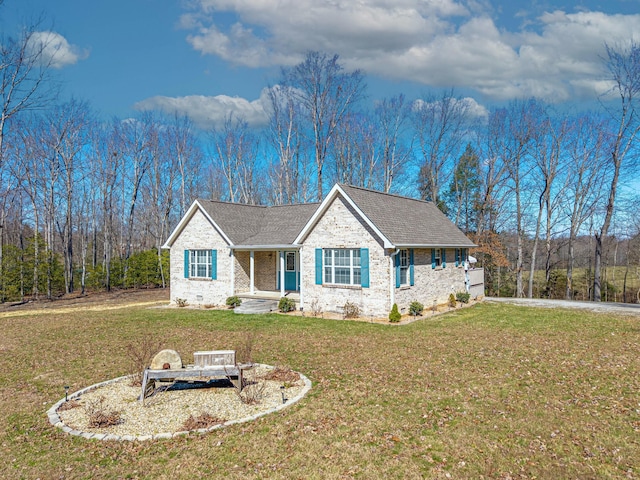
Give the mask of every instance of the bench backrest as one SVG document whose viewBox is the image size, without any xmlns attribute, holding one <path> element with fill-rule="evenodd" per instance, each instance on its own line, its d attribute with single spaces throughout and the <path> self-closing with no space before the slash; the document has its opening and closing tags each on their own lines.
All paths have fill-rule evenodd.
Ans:
<svg viewBox="0 0 640 480">
<path fill-rule="evenodd" d="M 216 351 L 204 351 L 194 352 L 194 366 L 197 368 L 205 368 L 211 366 L 218 366 L 223 365 L 227 366 L 236 365 L 236 354 L 235 350 L 218 350 Z"/>
</svg>

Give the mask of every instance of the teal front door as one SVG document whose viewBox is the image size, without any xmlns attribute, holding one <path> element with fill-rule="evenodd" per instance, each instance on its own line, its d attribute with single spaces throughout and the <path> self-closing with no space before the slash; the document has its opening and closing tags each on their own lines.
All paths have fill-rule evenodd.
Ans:
<svg viewBox="0 0 640 480">
<path fill-rule="evenodd" d="M 285 252 L 285 290 L 292 291 L 298 291 L 298 279 L 297 256 L 297 252 Z"/>
</svg>

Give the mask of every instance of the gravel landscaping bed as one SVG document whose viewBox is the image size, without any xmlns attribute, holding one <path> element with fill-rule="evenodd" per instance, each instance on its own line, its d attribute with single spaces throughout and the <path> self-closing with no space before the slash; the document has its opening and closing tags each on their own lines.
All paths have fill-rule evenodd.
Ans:
<svg viewBox="0 0 640 480">
<path fill-rule="evenodd" d="M 131 378 L 124 377 L 88 388 L 69 396 L 69 402 L 59 401 L 48 413 L 50 422 L 70 433 L 89 438 L 128 440 L 169 437 L 177 433 L 186 433 L 189 429 L 187 421 L 205 417 L 210 422 L 197 431 L 205 431 L 232 423 L 250 420 L 292 404 L 304 396 L 311 386 L 309 379 L 297 373 L 298 380 L 268 380 L 263 378 L 274 371 L 274 366 L 258 365 L 244 374 L 248 385 L 243 391 L 246 401 L 242 400 L 239 393 L 228 380 L 204 380 L 200 382 L 178 382 L 168 389 L 159 389 L 156 394 L 146 399 L 144 403 L 138 402 L 141 386 L 131 386 Z M 99 412 L 111 419 L 114 425 L 102 426 L 91 426 L 90 421 L 91 413 Z M 259 400 L 254 405 L 246 402 L 247 398 Z"/>
</svg>

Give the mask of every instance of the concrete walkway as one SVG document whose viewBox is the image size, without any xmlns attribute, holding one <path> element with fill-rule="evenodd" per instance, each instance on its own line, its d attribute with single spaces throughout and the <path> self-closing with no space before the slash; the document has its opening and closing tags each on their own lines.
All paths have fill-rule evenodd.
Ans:
<svg viewBox="0 0 640 480">
<path fill-rule="evenodd" d="M 485 297 L 484 301 L 488 302 L 505 303 L 530 306 L 534 307 L 551 308 L 563 308 L 587 310 L 602 313 L 620 313 L 640 316 L 640 304 L 632 304 L 605 302 L 594 302 L 544 299 L 514 298 L 494 297 Z"/>
</svg>

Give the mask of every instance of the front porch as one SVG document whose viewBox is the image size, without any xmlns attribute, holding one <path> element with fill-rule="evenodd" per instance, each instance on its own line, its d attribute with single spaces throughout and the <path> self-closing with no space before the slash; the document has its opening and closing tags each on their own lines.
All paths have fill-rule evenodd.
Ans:
<svg viewBox="0 0 640 480">
<path fill-rule="evenodd" d="M 235 260 L 232 265 L 233 290 L 232 294 L 242 298 L 277 300 L 284 296 L 294 299 L 298 305 L 300 301 L 300 277 L 301 271 L 299 257 L 299 251 L 290 247 L 271 250 L 247 249 L 234 249 L 233 254 Z"/>
</svg>

